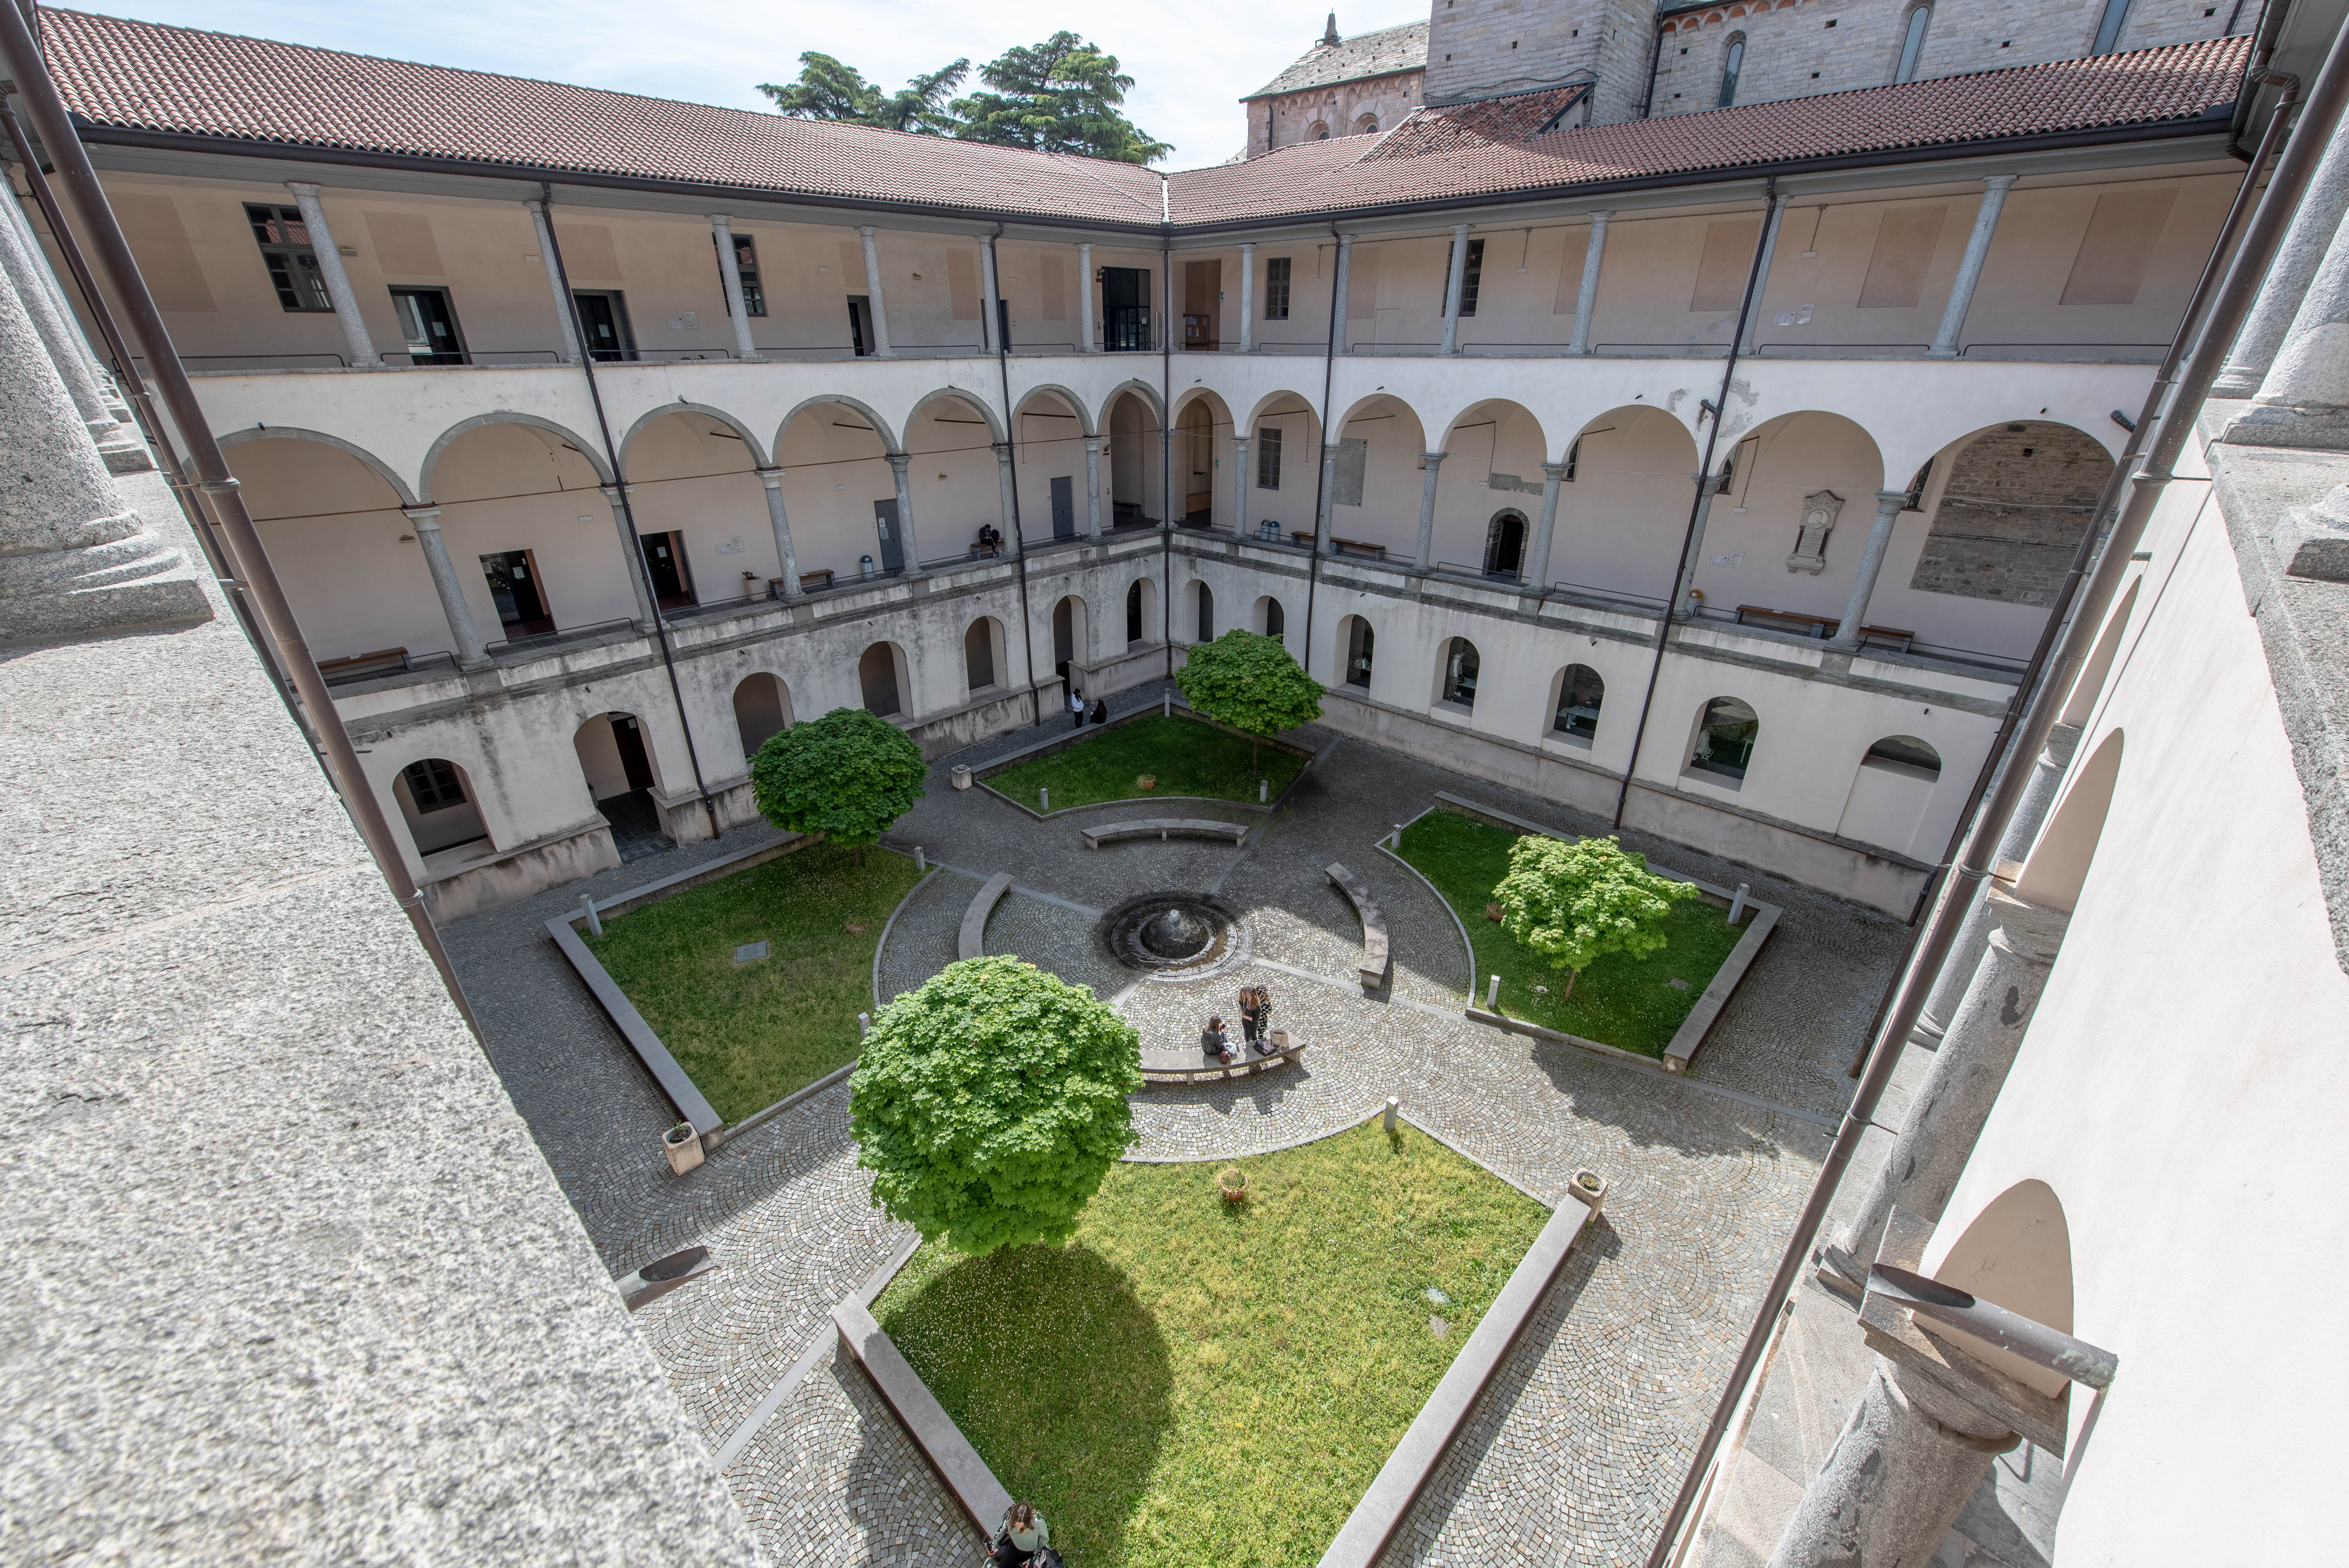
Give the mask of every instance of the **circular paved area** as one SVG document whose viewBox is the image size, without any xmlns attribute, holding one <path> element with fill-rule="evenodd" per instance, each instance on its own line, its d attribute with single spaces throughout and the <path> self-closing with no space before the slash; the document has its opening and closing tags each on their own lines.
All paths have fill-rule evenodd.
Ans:
<svg viewBox="0 0 2349 1568">
<path fill-rule="evenodd" d="M 1400 1563 L 1634 1563 L 1643 1561 L 1848 1091 L 1844 1072 L 1902 945 L 1898 922 L 1667 843 L 1624 836 L 1662 866 L 1721 884 L 1746 882 L 1786 914 L 1686 1078 L 1469 1024 L 1460 1013 L 1468 966 L 1455 926 L 1435 895 L 1375 841 L 1445 790 L 1568 830 L 1598 827 L 1563 808 L 1319 731 L 1292 736 L 1320 753 L 1287 804 L 1242 850 L 1196 840 L 1081 848 L 1080 825 L 1136 813 L 1107 806 L 1038 822 L 982 791 L 951 791 L 945 770 L 1031 743 L 1033 730 L 1004 736 L 933 766 L 930 792 L 889 836 L 941 865 L 901 911 L 877 965 L 884 997 L 916 985 L 953 958 L 960 915 L 985 877 L 1009 871 L 1016 884 L 987 927 L 988 951 L 1017 954 L 1116 1001 L 1154 1047 L 1189 1045 L 1209 1010 L 1228 1015 L 1241 983 L 1269 985 L 1278 1022 L 1309 1042 L 1302 1064 L 1244 1080 L 1147 1089 L 1135 1102 L 1140 1159 L 1199 1159 L 1256 1152 L 1336 1131 L 1397 1094 L 1412 1119 L 1549 1202 L 1581 1165 L 1609 1175 L 1610 1198 L 1384 1560 Z M 694 1241 L 711 1246 L 723 1266 L 637 1316 L 773 1560 L 796 1563 L 844 1549 L 872 1563 L 966 1562 L 976 1544 L 859 1371 L 831 1356 L 828 1309 L 882 1264 L 907 1233 L 872 1211 L 847 1134 L 844 1089 L 828 1090 L 721 1149 L 690 1179 L 669 1177 L 656 1141 L 669 1109 L 544 940 L 542 922 L 578 901 L 576 887 L 452 927 L 450 944 L 516 1104 L 616 1274 Z M 1116 966 L 1092 939 L 1101 913 L 1135 893 L 1169 889 L 1211 892 L 1247 913 L 1255 941 L 1249 964 L 1209 982 L 1164 984 Z M 1363 878 L 1387 913 L 1396 962 L 1392 991 L 1366 998 L 1354 978 L 1361 927 L 1321 869 L 1338 860 Z M 754 830 L 601 874 L 590 886 L 601 897 L 757 841 Z"/>
</svg>

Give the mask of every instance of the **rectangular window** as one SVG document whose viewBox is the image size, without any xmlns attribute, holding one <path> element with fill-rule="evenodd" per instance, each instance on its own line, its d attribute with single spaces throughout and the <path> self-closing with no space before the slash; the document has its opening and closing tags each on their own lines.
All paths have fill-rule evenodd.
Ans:
<svg viewBox="0 0 2349 1568">
<path fill-rule="evenodd" d="M 445 759 L 432 758 L 412 763 L 403 770 L 416 810 L 419 815 L 465 804 L 466 798 L 454 767 Z"/>
<path fill-rule="evenodd" d="M 460 365 L 469 363 L 462 339 L 446 289 L 398 286 L 389 291 L 411 362 L 417 366 Z"/>
<path fill-rule="evenodd" d="M 1289 319 L 1292 260 L 1288 257 L 1269 258 L 1267 263 L 1265 319 L 1269 322 Z"/>
<path fill-rule="evenodd" d="M 1465 317 L 1475 315 L 1481 281 L 1481 270 L 1485 241 L 1473 238 L 1468 243 L 1462 294 L 1461 316 Z"/>
<path fill-rule="evenodd" d="M 1278 428 L 1267 428 L 1259 431 L 1257 438 L 1257 488 L 1276 490 L 1279 489 L 1282 444 L 1282 432 Z"/>
<path fill-rule="evenodd" d="M 331 312 L 334 308 L 299 208 L 247 203 L 244 210 L 284 310 L 290 312 Z"/>
<path fill-rule="evenodd" d="M 746 315 L 762 318 L 767 314 L 759 271 L 753 237 L 742 234 L 731 234 Z M 716 234 L 712 232 L 713 249 L 716 245 Z M 721 296 L 724 292 L 721 273 Z"/>
</svg>

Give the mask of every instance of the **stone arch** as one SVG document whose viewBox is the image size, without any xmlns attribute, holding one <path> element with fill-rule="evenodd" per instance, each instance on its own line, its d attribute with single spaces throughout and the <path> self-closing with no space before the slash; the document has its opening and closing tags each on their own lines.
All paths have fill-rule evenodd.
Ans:
<svg viewBox="0 0 2349 1568">
<path fill-rule="evenodd" d="M 1229 438 L 1236 431 L 1229 404 L 1215 390 L 1202 386 L 1185 389 L 1174 400 L 1173 452 L 1176 503 L 1181 519 L 1191 526 L 1211 528 L 1228 521 L 1231 501 L 1227 484 L 1217 481 L 1229 471 L 1224 466 L 1231 452 Z"/>
<path fill-rule="evenodd" d="M 1252 433 L 1267 414 L 1291 412 L 1288 405 L 1294 404 L 1303 410 L 1314 414 L 1318 420 L 1318 405 L 1314 397 L 1298 389 L 1282 387 L 1265 393 L 1250 407 L 1246 417 L 1246 428 Z"/>
<path fill-rule="evenodd" d="M 1925 532 L 1908 587 L 1916 591 L 2048 609 L 2116 465 L 2100 439 L 2067 423 L 2033 418 L 1985 427 L 1948 443 L 1907 480 L 1910 509 L 1924 513 Z"/>
<path fill-rule="evenodd" d="M 1435 673 L 1434 702 L 1464 711 L 1473 709 L 1481 676 L 1481 652 L 1471 639 L 1455 635 L 1445 640 L 1439 651 Z"/>
<path fill-rule="evenodd" d="M 1164 509 L 1162 404 L 1154 389 L 1136 381 L 1127 381 L 1111 392 L 1102 404 L 1099 429 L 1106 439 L 1102 494 L 1106 523 L 1116 528 L 1150 521 Z"/>
<path fill-rule="evenodd" d="M 1258 595 L 1252 608 L 1250 629 L 1258 634 L 1269 636 L 1285 641 L 1287 626 L 1287 608 L 1282 600 L 1276 595 Z"/>
<path fill-rule="evenodd" d="M 2085 763 L 2077 768 L 2064 796 L 2027 857 L 2014 893 L 2021 901 L 2069 913 L 2076 908 L 2109 811 L 2124 755 L 2125 733 L 2116 727 L 2102 739 Z"/>
<path fill-rule="evenodd" d="M 770 466 L 767 449 L 745 424 L 732 415 L 715 407 L 681 399 L 648 409 L 633 423 L 619 442 L 621 470 L 631 471 L 630 455 L 640 434 L 657 419 L 685 414 L 698 415 L 724 426 L 742 441 L 754 468 Z"/>
<path fill-rule="evenodd" d="M 887 571 L 892 539 L 903 542 L 902 519 L 891 522 L 885 538 L 879 521 L 883 513 L 895 520 L 899 505 L 891 457 L 906 459 L 908 488 L 914 491 L 916 540 L 936 556 L 948 537 L 938 530 L 947 520 L 921 503 L 937 493 L 916 483 L 909 455 L 887 426 L 876 420 L 868 404 L 829 395 L 802 401 L 778 427 L 774 449 L 776 466 L 782 470 L 780 490 L 790 522 L 798 565 L 802 574 L 833 573 L 833 585 L 860 578 L 870 557 L 874 573 Z M 985 476 L 978 482 L 991 502 L 997 491 L 991 458 L 977 467 Z M 980 516 L 992 516 L 999 509 L 989 503 Z"/>
<path fill-rule="evenodd" d="M 1305 133 L 1305 139 L 1311 140 L 1330 139 L 1331 133 L 1329 125 L 1323 120 L 1317 119 L 1307 127 Z"/>
<path fill-rule="evenodd" d="M 401 765 L 392 775 L 391 793 L 419 859 L 476 843 L 487 843 L 490 853 L 497 849 L 465 765 L 449 758 L 426 757 Z"/>
<path fill-rule="evenodd" d="M 1912 734 L 1881 738 L 1870 745 L 1858 761 L 1837 830 L 1840 836 L 1910 853 L 1940 780 L 1943 762 L 1937 748 Z"/>
<path fill-rule="evenodd" d="M 1677 565 L 1693 497 L 1693 477 L 1700 461 L 1700 446 L 1688 426 L 1672 413 L 1642 401 L 1613 407 L 1587 419 L 1566 444 L 1548 578 L 1609 593 L 1662 598 Z"/>
<path fill-rule="evenodd" d="M 1381 128 L 1376 113 L 1372 112 L 1361 114 L 1354 124 L 1352 134 L 1359 135 L 1378 133 Z"/>
<path fill-rule="evenodd" d="M 1160 641 L 1163 634 L 1159 624 L 1161 613 L 1160 597 L 1155 581 L 1147 575 L 1134 579 L 1129 585 L 1123 604 L 1124 642 L 1126 646 L 1133 647 Z"/>
<path fill-rule="evenodd" d="M 1140 399 L 1154 422 L 1163 417 L 1163 404 L 1158 387 L 1138 378 L 1130 378 L 1111 387 L 1101 399 L 1095 429 L 1097 434 L 1106 428 L 1112 408 L 1122 397 L 1131 395 Z"/>
<path fill-rule="evenodd" d="M 987 690 L 1006 688 L 1009 686 L 1007 645 L 1002 623 L 993 615 L 980 615 L 970 621 L 963 634 L 963 654 L 967 692 L 974 697 Z"/>
<path fill-rule="evenodd" d="M 1248 513 L 1261 533 L 1269 523 L 1271 537 L 1312 532 L 1316 527 L 1315 502 L 1319 484 L 1322 431 L 1316 403 L 1302 393 L 1286 389 L 1273 391 L 1257 399 L 1247 415 L 1246 433 L 1249 435 Z"/>
<path fill-rule="evenodd" d="M 1085 441 L 1094 436 L 1084 405 L 1064 387 L 1050 386 L 1030 389 L 1017 404 L 1013 427 L 1016 450 L 1014 478 L 1019 491 L 1023 536 L 1033 539 L 1071 539 L 1090 532 L 1092 507 Z M 1118 476 L 1114 444 L 1106 442 L 1094 465 L 1101 485 L 1104 525 L 1111 520 Z"/>
<path fill-rule="evenodd" d="M 1065 682 L 1071 678 L 1071 665 L 1091 663 L 1091 635 L 1089 604 L 1081 594 L 1070 593 L 1057 601 L 1052 610 L 1051 631 L 1055 674 Z"/>
<path fill-rule="evenodd" d="M 866 710 L 883 717 L 911 717 L 909 697 L 911 686 L 904 649 L 894 641 L 882 640 L 870 645 L 864 650 L 857 664 L 862 704 Z"/>
<path fill-rule="evenodd" d="M 1185 598 L 1193 626 L 1193 640 L 1197 643 L 1213 642 L 1222 628 L 1218 622 L 1215 596 L 1211 586 L 1205 579 L 1195 578 L 1186 586 Z"/>
<path fill-rule="evenodd" d="M 1496 569 L 1495 548 L 1509 531 L 1501 521 L 1506 514 L 1516 517 L 1516 560 L 1506 580 L 1515 581 L 1531 563 L 1533 518 L 1537 514 L 1546 480 L 1543 465 L 1551 460 L 1545 428 L 1528 408 L 1510 398 L 1475 400 L 1451 416 L 1441 440 L 1428 449 L 1448 453 L 1438 474 L 1430 564 L 1470 576 L 1491 576 Z"/>
<path fill-rule="evenodd" d="M 2065 1334 L 2074 1333 L 2075 1321 L 2075 1274 L 2068 1222 L 2060 1198 L 2046 1181 L 2032 1178 L 2011 1186 L 1982 1208 L 1948 1246 L 1930 1273 L 1930 1277 Z M 2069 1380 L 2062 1374 L 2039 1367 L 1975 1336 L 1937 1324 L 1934 1332 L 1959 1340 L 1984 1360 L 2049 1398 L 2060 1397 Z"/>
<path fill-rule="evenodd" d="M 669 404 L 648 412 L 631 428 L 624 449 L 631 516 L 650 568 L 657 601 L 665 608 L 687 603 L 762 598 L 781 568 L 758 471 L 769 466 L 766 455 L 747 428 L 730 418 L 698 406 Z"/>
<path fill-rule="evenodd" d="M 1102 433 L 1088 405 L 1076 392 L 1062 384 L 1051 383 L 1038 383 L 1022 391 L 1016 407 L 1023 412 L 1030 402 L 1039 396 L 1049 394 L 1061 399 L 1076 417 L 1082 435 L 1096 436 Z M 1103 413 L 1107 408 L 1109 400 L 1105 399 L 1102 405 Z M 1138 383 L 1130 383 L 1125 386 L 1139 387 Z"/>
<path fill-rule="evenodd" d="M 737 683 L 732 695 L 732 707 L 746 760 L 754 757 L 765 740 L 791 727 L 794 720 L 789 685 L 779 676 L 768 671 L 752 671 Z"/>
<path fill-rule="evenodd" d="M 1336 645 L 1341 665 L 1343 683 L 1367 693 L 1371 688 L 1375 662 L 1375 630 L 1369 619 L 1358 614 L 1350 614 L 1340 618 L 1335 628 Z"/>
<path fill-rule="evenodd" d="M 925 394 L 908 409 L 903 425 L 909 437 L 915 423 L 930 406 L 942 400 L 958 402 L 975 410 L 980 415 L 988 433 L 990 443 L 1000 442 L 1005 438 L 1001 422 L 987 401 L 966 390 L 954 387 L 940 387 Z"/>
<path fill-rule="evenodd" d="M 430 504 L 436 467 L 450 446 L 469 432 L 492 425 L 509 424 L 533 428 L 555 438 L 564 447 L 579 454 L 595 473 L 601 484 L 609 485 L 616 482 L 610 466 L 593 443 L 554 421 L 530 414 L 500 410 L 471 417 L 453 425 L 436 437 L 419 465 L 418 493 L 427 499 L 419 504 Z"/>
<path fill-rule="evenodd" d="M 219 445 L 224 449 L 240 444 L 279 438 L 307 440 L 339 450 L 357 460 L 387 483 L 404 507 L 421 504 L 405 480 L 385 462 L 370 451 L 342 438 L 308 428 L 258 426 L 228 433 L 216 438 Z"/>
<path fill-rule="evenodd" d="M 864 418 L 880 439 L 884 451 L 901 455 L 905 449 L 889 424 L 866 402 L 843 394 L 828 393 L 808 397 L 792 407 L 778 423 L 772 449 L 780 455 L 784 433 L 796 418 L 822 405 L 833 405 L 848 408 Z"/>
</svg>

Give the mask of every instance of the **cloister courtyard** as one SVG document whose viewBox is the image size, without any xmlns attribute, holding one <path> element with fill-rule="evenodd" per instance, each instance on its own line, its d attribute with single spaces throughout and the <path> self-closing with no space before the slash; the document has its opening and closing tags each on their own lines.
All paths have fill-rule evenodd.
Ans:
<svg viewBox="0 0 2349 1568">
<path fill-rule="evenodd" d="M 1451 910 L 1380 841 L 1449 794 L 1571 833 L 1605 829 L 1565 809 L 1310 727 L 1282 738 L 1312 758 L 1269 814 L 1198 800 L 1156 811 L 1111 802 L 1040 818 L 988 791 L 950 787 L 957 764 L 980 771 L 1066 727 L 1049 713 L 1044 729 L 1019 728 L 931 764 L 925 795 L 883 841 L 932 867 L 887 921 L 873 963 L 874 1005 L 918 986 L 953 961 L 972 896 L 1000 872 L 1013 884 L 984 927 L 985 952 L 1019 956 L 1109 1000 L 1139 1028 L 1145 1062 L 1194 1053 L 1199 1025 L 1248 984 L 1268 986 L 1303 1057 L 1276 1072 L 1205 1084 L 1149 1084 L 1133 1101 L 1140 1162 L 1240 1159 L 1318 1140 L 1359 1123 L 1395 1096 L 1407 1119 L 1552 1208 L 1580 1168 L 1610 1183 L 1605 1202 L 1384 1556 L 1384 1563 L 1635 1563 L 1644 1560 L 1849 1091 L 1847 1072 L 1907 935 L 1898 920 L 1669 844 L 1626 836 L 1658 868 L 1777 905 L 1782 916 L 1683 1077 L 1649 1061 L 1495 1028 L 1464 1016 L 1471 959 Z M 774 838 L 758 826 L 613 868 L 591 881 L 453 925 L 447 933 L 500 1075 L 616 1277 L 687 1246 L 708 1246 L 719 1266 L 644 1308 L 636 1320 L 773 1561 L 906 1563 L 971 1561 L 980 1542 L 862 1367 L 839 1352 L 830 1311 L 901 1253 L 914 1233 L 874 1208 L 850 1139 L 846 1082 L 823 1088 L 719 1146 L 698 1171 L 672 1175 L 658 1139 L 678 1114 L 547 939 L 548 919 Z M 1104 914 L 1140 894 L 1173 890 L 1208 895 L 1235 914 L 1247 940 L 1208 977 L 1169 982 L 1120 965 L 1094 937 Z M 1251 828 L 1242 845 L 1177 838 L 1084 846 L 1083 827 L 1158 814 L 1229 818 Z M 1324 871 L 1335 861 L 1367 883 L 1392 939 L 1392 984 L 1371 994 L 1358 980 L 1362 929 Z M 1119 712 L 1159 705 L 1171 682 L 1121 694 Z M 1503 1008 L 1541 975 L 1505 976 Z"/>
</svg>

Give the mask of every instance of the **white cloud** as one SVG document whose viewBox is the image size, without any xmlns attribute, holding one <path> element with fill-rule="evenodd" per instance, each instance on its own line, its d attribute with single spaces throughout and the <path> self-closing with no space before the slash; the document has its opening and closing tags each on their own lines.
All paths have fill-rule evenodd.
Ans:
<svg viewBox="0 0 2349 1568">
<path fill-rule="evenodd" d="M 711 0 L 670 0 L 655 7 L 608 0 L 509 0 L 494 5 L 413 0 L 398 7 L 302 4 L 295 0 L 144 0 L 120 5 L 89 5 L 156 22 L 746 108 L 767 108 L 755 84 L 796 77 L 800 52 L 831 53 L 889 88 L 962 55 L 977 65 L 1069 26 L 1116 57 L 1138 84 L 1127 100 L 1130 119 L 1176 150 L 1159 167 L 1184 168 L 1220 162 L 1241 149 L 1246 132 L 1238 96 L 1257 88 L 1309 47 L 1321 31 L 1327 6 L 1249 5 L 1243 0 L 1200 0 L 1178 9 L 1126 5 L 1087 20 L 1081 7 L 1010 0 L 982 8 L 928 0 L 822 1 L 787 6 L 745 6 Z M 1413 19 L 1407 4 L 1397 14 L 1340 16 L 1348 34 Z"/>
</svg>

